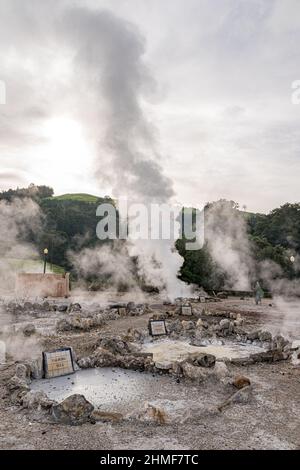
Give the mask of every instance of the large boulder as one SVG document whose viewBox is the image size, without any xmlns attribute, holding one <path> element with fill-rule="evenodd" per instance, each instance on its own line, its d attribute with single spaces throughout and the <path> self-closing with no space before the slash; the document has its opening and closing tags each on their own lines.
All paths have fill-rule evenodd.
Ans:
<svg viewBox="0 0 300 470">
<path fill-rule="evenodd" d="M 229 329 L 230 324 L 230 320 L 228 319 L 222 319 L 219 324 L 221 330 L 228 329 Z"/>
<path fill-rule="evenodd" d="M 103 318 L 99 315 L 96 314 L 92 316 L 85 317 L 77 313 L 78 314 L 70 314 L 69 318 L 62 319 L 57 322 L 56 327 L 58 331 L 72 331 L 70 330 L 88 331 L 95 327 L 101 326 L 104 322 Z"/>
<path fill-rule="evenodd" d="M 66 312 L 68 309 L 68 305 L 66 304 L 62 304 L 58 306 L 57 309 L 58 312 Z"/>
<path fill-rule="evenodd" d="M 243 325 L 244 321 L 241 316 L 239 312 L 236 317 L 236 319 L 234 319 L 234 326 L 235 326 L 239 327 Z"/>
<path fill-rule="evenodd" d="M 235 388 L 240 389 L 244 388 L 245 387 L 250 385 L 251 384 L 250 379 L 244 376 L 240 375 L 239 375 L 235 377 L 234 378 L 232 383 Z"/>
<path fill-rule="evenodd" d="M 221 335 L 226 336 L 233 333 L 234 331 L 234 323 L 227 318 L 225 318 L 220 321 L 219 325 L 217 325 L 216 324 L 215 329 L 218 335 Z"/>
<path fill-rule="evenodd" d="M 131 315 L 129 316 L 134 316 L 143 315 L 147 309 L 147 306 L 146 306 L 142 304 L 136 304 L 133 302 L 129 302 L 127 305 L 126 310 L 127 308 L 127 314 Z"/>
<path fill-rule="evenodd" d="M 27 383 L 31 382 L 30 381 L 30 376 L 31 372 L 30 367 L 26 364 L 20 363 L 16 365 L 15 372 L 15 376 Z"/>
<path fill-rule="evenodd" d="M 169 334 L 173 336 L 178 335 L 181 333 L 182 329 L 182 325 L 181 321 L 177 319 L 178 320 L 168 322 L 168 324 L 167 326 Z"/>
<path fill-rule="evenodd" d="M 61 319 L 63 320 L 59 320 L 56 324 L 56 327 L 57 331 L 71 331 L 73 328 L 71 322 L 70 323 L 69 319 Z"/>
<path fill-rule="evenodd" d="M 7 387 L 10 393 L 10 398 L 13 403 L 20 403 L 20 400 L 21 402 L 23 396 L 30 390 L 26 379 L 18 377 L 19 376 L 14 375 L 8 382 Z"/>
<path fill-rule="evenodd" d="M 166 360 L 164 361 L 159 361 L 155 362 L 155 367 L 160 370 L 164 370 L 167 371 L 173 369 L 173 362 L 171 361 Z"/>
<path fill-rule="evenodd" d="M 300 348 L 294 350 L 292 356 L 291 355 L 292 364 L 294 365 L 298 365 L 296 366 L 300 365 Z"/>
<path fill-rule="evenodd" d="M 286 346 L 288 346 L 290 342 L 283 337 L 284 336 L 278 335 L 273 338 L 273 339 L 271 347 L 272 349 L 276 349 L 281 351 L 285 350 Z"/>
<path fill-rule="evenodd" d="M 193 353 L 189 355 L 189 359 L 194 365 L 204 367 L 210 367 L 214 366 L 216 361 L 216 357 L 214 355 L 206 353 L 200 353 L 196 352 L 198 353 Z"/>
<path fill-rule="evenodd" d="M 109 351 L 114 354 L 119 354 L 124 355 L 129 353 L 129 349 L 126 342 L 122 340 L 123 339 L 116 337 L 118 338 L 104 338 L 100 340 L 99 345 L 102 348 Z"/>
<path fill-rule="evenodd" d="M 224 362 L 219 361 L 217 362 L 216 362 L 214 367 L 212 371 L 213 374 L 217 379 L 222 381 L 224 379 L 230 376 L 230 372 L 229 372 L 228 368 Z"/>
<path fill-rule="evenodd" d="M 189 379 L 198 383 L 201 383 L 206 377 L 206 375 L 200 367 L 195 366 L 189 362 L 185 362 L 181 364 L 181 369 L 184 377 L 188 378 Z"/>
<path fill-rule="evenodd" d="M 39 359 L 35 359 L 27 361 L 25 365 L 28 369 L 29 371 L 28 375 L 31 380 L 31 378 L 36 379 L 41 379 L 43 376 L 43 365 L 42 358 L 37 358 Z M 26 370 L 26 374 L 27 376 L 27 372 Z M 17 371 L 16 374 L 17 376 Z"/>
<path fill-rule="evenodd" d="M 80 425 L 86 422 L 90 421 L 91 415 L 95 407 L 82 395 L 78 394 L 75 394 L 68 397 L 60 403 L 52 406 L 52 416 L 56 422 L 73 426 Z"/>
<path fill-rule="evenodd" d="M 194 330 L 195 328 L 195 323 L 192 321 L 188 321 L 184 320 L 181 322 L 183 330 L 186 331 Z"/>
<path fill-rule="evenodd" d="M 110 351 L 104 348 L 100 347 L 98 347 L 91 358 L 93 360 L 94 366 L 99 367 L 115 367 L 119 366 L 119 355 L 117 355 Z M 81 362 L 80 360 L 79 362 L 79 366 L 82 367 Z"/>
<path fill-rule="evenodd" d="M 127 342 L 139 342 L 141 343 L 144 339 L 145 335 L 144 335 L 143 331 L 140 330 L 135 328 L 129 328 L 126 334 L 124 340 L 125 338 Z"/>
<path fill-rule="evenodd" d="M 247 334 L 247 338 L 252 341 L 258 340 L 259 338 L 259 336 L 261 332 L 259 331 L 254 331 L 252 332 Z"/>
<path fill-rule="evenodd" d="M 273 341 L 272 340 L 272 334 L 268 331 L 261 331 L 259 334 L 259 340 L 263 342 Z"/>
<path fill-rule="evenodd" d="M 81 305 L 78 303 L 74 303 L 70 304 L 70 305 L 68 309 L 69 312 L 80 312 L 82 309 Z"/>
</svg>

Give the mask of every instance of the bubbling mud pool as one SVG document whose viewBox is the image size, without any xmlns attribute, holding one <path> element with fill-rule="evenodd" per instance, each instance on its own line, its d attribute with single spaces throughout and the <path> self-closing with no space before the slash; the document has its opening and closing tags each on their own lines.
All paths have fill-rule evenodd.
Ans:
<svg viewBox="0 0 300 470">
<path fill-rule="evenodd" d="M 45 392 L 49 398 L 60 402 L 72 394 L 81 394 L 97 408 L 103 411 L 115 411 L 123 413 L 130 413 L 141 407 L 145 402 L 158 403 L 164 403 L 167 409 L 184 408 L 190 403 L 198 401 L 199 393 L 196 387 L 187 387 L 183 383 L 178 384 L 173 377 L 166 375 L 154 375 L 150 373 L 127 370 L 119 368 L 105 367 L 80 370 L 70 375 L 49 379 L 34 380 L 31 384 L 31 389 L 35 391 L 41 390 Z M 213 344 L 205 346 L 193 346 L 186 342 L 163 339 L 142 345 L 143 351 L 152 353 L 154 362 L 161 364 L 184 360 L 191 353 L 200 352 L 214 354 L 217 360 L 241 357 L 246 357 L 253 353 L 264 351 L 261 347 L 236 343 L 218 344 Z M 195 392 L 197 397 L 192 397 Z"/>
<path fill-rule="evenodd" d="M 131 412 L 142 406 L 147 401 L 153 403 L 153 400 L 163 400 L 174 394 L 174 386 L 178 392 L 178 386 L 172 378 L 165 376 L 155 376 L 150 373 L 127 370 L 107 367 L 108 368 L 97 368 L 80 370 L 71 375 L 49 379 L 34 380 L 31 384 L 31 389 L 36 391 L 41 390 L 45 392 L 49 398 L 59 402 L 73 394 L 81 394 L 96 407 L 104 411 Z M 185 400 L 185 391 L 182 391 Z"/>
<path fill-rule="evenodd" d="M 181 361 L 187 358 L 189 354 L 197 352 L 211 354 L 215 356 L 217 360 L 230 360 L 236 358 L 242 358 L 247 357 L 251 354 L 257 353 L 265 351 L 263 348 L 257 346 L 241 343 L 228 343 L 223 345 L 221 344 L 211 344 L 203 346 L 193 346 L 186 342 L 166 339 L 164 340 L 159 340 L 152 343 L 143 344 L 143 351 L 152 353 L 154 362 L 158 362 L 162 363 L 167 362 Z"/>
</svg>

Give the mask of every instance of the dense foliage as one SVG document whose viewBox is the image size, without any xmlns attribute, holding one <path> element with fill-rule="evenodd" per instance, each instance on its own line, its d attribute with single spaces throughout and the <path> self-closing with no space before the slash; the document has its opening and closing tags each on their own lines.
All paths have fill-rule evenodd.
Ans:
<svg viewBox="0 0 300 470">
<path fill-rule="evenodd" d="M 228 274 L 211 254 L 210 246 L 215 237 L 220 233 L 225 241 L 229 230 L 230 240 L 237 244 L 233 248 L 243 256 L 243 250 L 247 252 L 249 260 L 249 268 L 250 278 L 253 283 L 258 279 L 267 286 L 267 281 L 277 277 L 291 279 L 300 277 L 299 257 L 300 253 L 300 204 L 285 204 L 266 215 L 262 214 L 253 214 L 240 211 L 238 205 L 232 201 L 220 201 L 207 204 L 205 208 L 205 229 L 205 242 L 202 249 L 195 251 L 186 251 L 184 240 L 178 240 L 176 244 L 178 250 L 184 259 L 179 278 L 187 282 L 193 282 L 200 285 L 206 289 L 220 289 L 226 285 Z M 209 213 L 214 210 L 213 225 L 209 221 Z M 226 244 L 224 240 L 224 250 L 226 250 Z M 247 245 L 245 250 L 245 241 Z"/>
<path fill-rule="evenodd" d="M 218 257 L 212 256 L 212 241 L 217 237 L 231 238 L 235 251 L 241 250 L 241 256 L 245 256 L 245 246 L 240 243 L 242 238 L 247 238 L 247 248 L 251 256 L 251 265 L 249 271 L 253 280 L 261 278 L 262 266 L 278 266 L 278 276 L 283 276 L 290 279 L 300 277 L 298 258 L 300 254 L 300 204 L 286 204 L 272 211 L 267 215 L 250 213 L 239 210 L 238 204 L 232 201 L 221 200 L 216 202 L 207 204 L 204 210 L 205 226 L 205 243 L 201 249 L 193 251 L 185 251 L 185 239 L 177 240 L 176 248 L 184 260 L 179 276 L 183 280 L 189 283 L 194 283 L 206 289 L 220 289 L 226 285 L 228 274 L 222 263 L 218 263 Z M 113 202 L 109 197 L 101 198 L 83 194 L 73 194 L 54 197 L 52 187 L 31 185 L 27 188 L 10 189 L 0 193 L 0 198 L 9 201 L 16 197 L 29 197 L 33 199 L 39 204 L 43 216 L 40 230 L 30 234 L 30 240 L 38 247 L 40 254 L 46 246 L 49 250 L 49 261 L 72 271 L 72 266 L 68 257 L 68 251 L 78 252 L 84 248 L 104 244 L 96 237 L 96 226 L 100 219 L 96 217 L 96 209 L 101 202 Z M 291 263 L 291 256 L 295 257 L 296 263 Z"/>
<path fill-rule="evenodd" d="M 14 198 L 20 198 L 29 197 L 39 202 L 41 199 L 53 196 L 54 192 L 52 188 L 43 185 L 37 186 L 31 183 L 27 188 L 23 188 L 9 189 L 10 190 L 0 192 L 0 200 L 5 200 L 10 201 Z"/>
</svg>

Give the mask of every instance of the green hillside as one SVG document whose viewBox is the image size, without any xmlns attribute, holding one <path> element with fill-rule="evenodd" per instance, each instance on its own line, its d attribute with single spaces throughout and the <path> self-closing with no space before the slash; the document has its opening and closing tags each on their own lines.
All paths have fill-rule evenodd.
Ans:
<svg viewBox="0 0 300 470">
<path fill-rule="evenodd" d="M 53 196 L 51 199 L 61 200 L 62 201 L 64 200 L 79 201 L 91 203 L 95 203 L 102 198 L 93 195 L 82 193 L 69 193 L 71 194 L 66 194 L 57 196 Z"/>
<path fill-rule="evenodd" d="M 49 250 L 47 270 L 53 262 L 53 272 L 69 271 L 74 277 L 81 276 L 91 283 L 95 281 L 109 282 L 109 276 L 101 277 L 101 265 L 89 274 L 79 272 L 73 260 L 84 250 L 98 248 L 107 243 L 112 245 L 114 250 L 121 250 L 126 242 L 112 244 L 110 240 L 100 240 L 97 236 L 96 229 L 100 218 L 96 215 L 98 206 L 102 202 L 116 203 L 112 199 L 84 193 L 66 194 L 55 196 L 52 187 L 31 185 L 27 188 L 18 188 L 0 192 L 0 200 L 11 201 L 15 198 L 32 198 L 40 207 L 42 217 L 38 229 L 27 227 L 27 231 L 21 234 L 25 242 L 33 244 L 41 256 L 45 247 Z M 222 199 L 205 204 L 205 231 L 221 236 L 226 240 L 231 240 L 241 259 L 245 259 L 245 265 L 249 264 L 250 275 L 253 282 L 260 277 L 261 270 L 266 263 L 277 268 L 270 275 L 285 279 L 300 279 L 299 262 L 291 262 L 291 258 L 300 259 L 300 203 L 291 204 L 287 203 L 267 214 L 251 213 L 245 210 L 240 210 L 236 202 Z M 206 290 L 221 289 L 230 282 L 230 277 L 219 262 L 211 254 L 211 238 L 206 237 L 202 248 L 194 251 L 186 250 L 184 238 L 177 240 L 176 245 L 178 252 L 184 259 L 179 275 L 182 280 L 200 285 Z M 244 243 L 239 243 L 239 229 L 242 225 L 244 227 L 247 238 L 245 242 L 251 253 L 251 264 L 243 250 Z M 35 272 L 43 272 L 43 261 L 35 261 L 36 265 L 27 266 L 18 261 L 18 269 Z M 138 277 L 135 260 L 127 256 L 131 271 Z M 192 213 L 197 209 L 189 208 Z"/>
<path fill-rule="evenodd" d="M 36 273 L 43 272 L 44 263 L 42 260 L 24 259 L 8 258 L 4 258 L 8 263 L 10 267 L 13 271 L 18 272 Z M 46 268 L 46 272 L 50 273 L 61 274 L 65 272 L 64 268 L 55 264 L 47 263 Z"/>
</svg>

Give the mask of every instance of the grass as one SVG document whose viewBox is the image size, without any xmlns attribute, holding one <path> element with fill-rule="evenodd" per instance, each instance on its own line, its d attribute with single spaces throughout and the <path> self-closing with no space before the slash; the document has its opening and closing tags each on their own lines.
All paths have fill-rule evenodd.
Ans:
<svg viewBox="0 0 300 470">
<path fill-rule="evenodd" d="M 100 198 L 96 196 L 88 194 L 82 193 L 72 193 L 70 194 L 66 194 L 52 197 L 51 199 L 62 200 L 66 200 L 81 201 L 91 203 L 96 203 Z"/>
<path fill-rule="evenodd" d="M 12 269 L 17 272 L 38 273 L 43 273 L 44 262 L 41 260 L 24 259 L 6 258 L 11 268 Z M 65 270 L 60 266 L 54 264 L 48 263 L 46 265 L 46 272 L 51 273 L 60 274 L 64 274 Z"/>
</svg>

